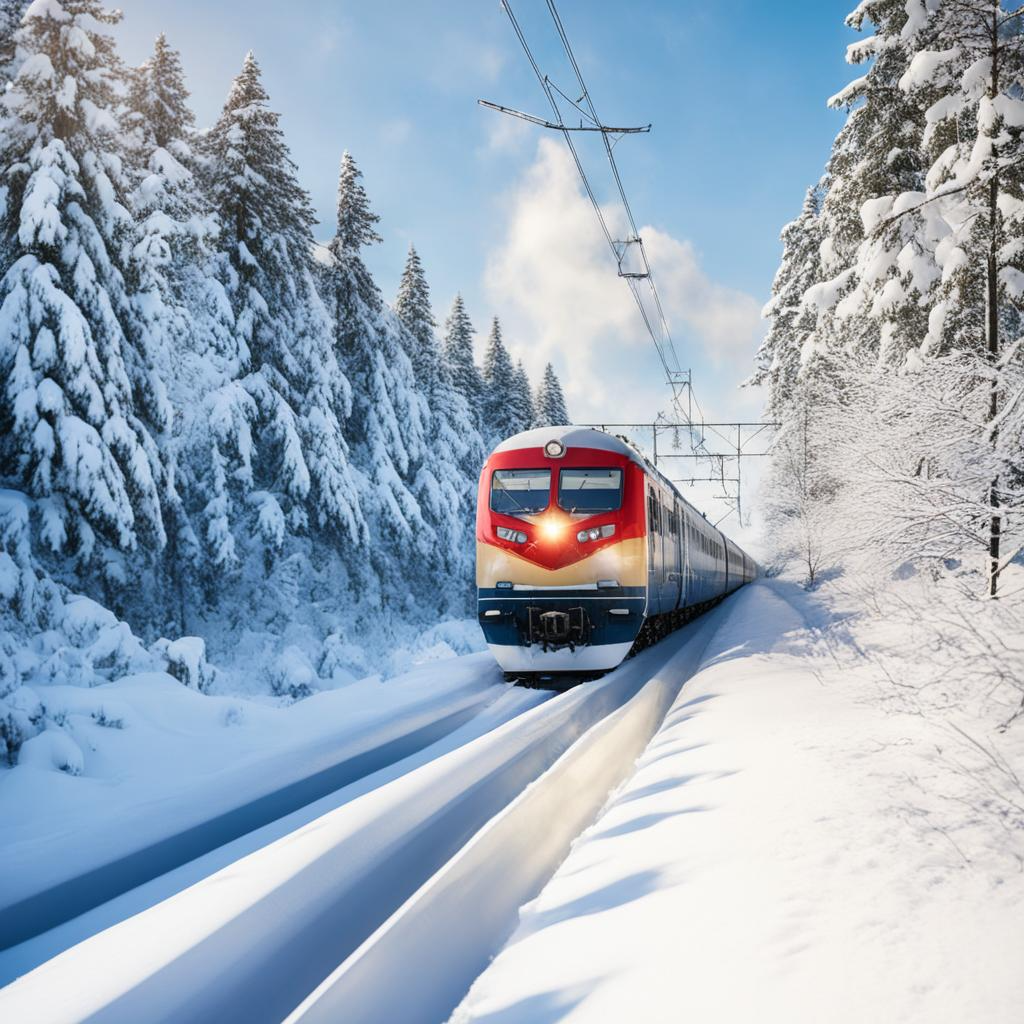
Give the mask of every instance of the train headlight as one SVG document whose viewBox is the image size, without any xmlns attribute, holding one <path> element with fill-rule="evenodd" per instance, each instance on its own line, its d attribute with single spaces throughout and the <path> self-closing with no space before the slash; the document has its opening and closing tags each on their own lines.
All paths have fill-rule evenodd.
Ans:
<svg viewBox="0 0 1024 1024">
<path fill-rule="evenodd" d="M 565 453 L 566 449 L 564 444 L 557 440 L 551 440 L 545 444 L 544 449 L 545 455 L 550 458 L 561 458 Z"/>
<path fill-rule="evenodd" d="M 564 523 L 556 519 L 548 518 L 541 522 L 540 528 L 542 536 L 547 540 L 553 541 L 558 539 L 563 535 Z"/>
<path fill-rule="evenodd" d="M 616 533 L 616 528 L 614 524 L 609 524 L 601 527 L 595 527 L 581 530 L 577 533 L 576 538 L 579 543 L 587 543 L 612 536 Z"/>
<path fill-rule="evenodd" d="M 524 532 L 504 527 L 498 526 L 495 531 L 498 537 L 506 541 L 518 544 L 522 544 L 526 542 L 528 538 Z"/>
</svg>

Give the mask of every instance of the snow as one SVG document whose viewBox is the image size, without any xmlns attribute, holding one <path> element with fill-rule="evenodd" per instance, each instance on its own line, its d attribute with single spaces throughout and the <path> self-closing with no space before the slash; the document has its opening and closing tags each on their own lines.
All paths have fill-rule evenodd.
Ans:
<svg viewBox="0 0 1024 1024">
<path fill-rule="evenodd" d="M 589 729 L 627 704 L 677 651 L 680 636 L 674 644 L 651 648 L 596 683 L 554 696 L 488 732 L 326 812 L 173 896 L 71 948 L 11 985 L 0 996 L 0 1014 L 17 1017 L 30 1005 L 40 1019 L 58 1019 L 72 1007 L 82 1017 L 97 1013 L 109 1020 L 136 1020 L 144 1008 L 158 1004 L 167 1019 L 222 1019 L 229 1011 L 241 1019 L 280 1019 L 444 864 L 476 832 L 550 767 Z M 328 694 L 295 705 L 307 709 Z"/>
<path fill-rule="evenodd" d="M 17 766 L 0 774 L 0 803 L 4 808 L 4 841 L 0 849 L 0 874 L 5 880 L 1 902 L 8 910 L 16 903 L 199 824 L 463 708 L 486 704 L 502 694 L 501 674 L 487 654 L 429 663 L 385 683 L 375 677 L 280 708 L 238 697 L 204 695 L 163 673 L 140 673 L 88 689 L 63 684 L 43 688 L 49 717 L 57 723 L 24 743 Z M 183 638 L 162 648 L 186 672 L 202 671 L 202 648 L 195 638 Z M 84 598 L 70 605 L 88 630 L 112 616 Z"/>
<path fill-rule="evenodd" d="M 956 1022 L 1017 1019 L 1024 995 L 1018 960 L 1024 939 L 1024 877 L 1020 870 L 1020 841 L 977 807 L 963 811 L 954 768 L 942 758 L 952 736 L 935 718 L 895 712 L 881 703 L 864 655 L 837 663 L 824 636 L 842 621 L 793 585 L 769 580 L 744 590 L 704 656 L 702 669 L 684 688 L 630 781 L 617 793 L 540 894 L 521 911 L 519 928 L 464 999 L 451 1024 L 695 1020 Z M 884 625 L 859 640 L 874 647 Z M 915 675 L 914 663 L 903 661 L 904 680 Z"/>
</svg>

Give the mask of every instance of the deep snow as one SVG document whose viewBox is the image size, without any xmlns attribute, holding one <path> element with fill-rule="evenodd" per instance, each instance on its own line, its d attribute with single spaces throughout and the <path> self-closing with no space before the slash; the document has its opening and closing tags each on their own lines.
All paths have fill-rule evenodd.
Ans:
<svg viewBox="0 0 1024 1024">
<path fill-rule="evenodd" d="M 474 986 L 452 1018 L 453 1024 L 639 1021 L 1018 1021 L 1024 1001 L 1024 883 L 1021 836 L 968 787 L 950 755 L 955 734 L 938 717 L 899 713 L 879 704 L 868 658 L 839 658 L 822 633 L 832 619 L 822 601 L 780 581 L 767 581 L 744 590 L 708 649 L 702 670 L 685 686 L 631 779 L 614 797 L 538 897 L 522 909 L 519 929 Z M 915 664 L 904 662 L 905 680 L 914 678 Z M 1008 758 L 1021 753 L 1019 744 L 1005 748 Z"/>
<path fill-rule="evenodd" d="M 504 693 L 501 674 L 487 653 L 430 663 L 386 682 L 374 677 L 282 707 L 245 699 L 200 694 L 162 673 L 140 673 L 98 687 L 47 686 L 44 691 L 50 709 L 59 708 L 62 728 L 48 729 L 24 745 L 18 766 L 0 773 L 0 804 L 3 808 L 4 834 L 0 849 L 0 909 L 131 853 L 382 745 L 453 712 L 477 710 Z M 63 740 L 85 753 L 75 775 L 56 769 L 53 742 Z"/>
</svg>

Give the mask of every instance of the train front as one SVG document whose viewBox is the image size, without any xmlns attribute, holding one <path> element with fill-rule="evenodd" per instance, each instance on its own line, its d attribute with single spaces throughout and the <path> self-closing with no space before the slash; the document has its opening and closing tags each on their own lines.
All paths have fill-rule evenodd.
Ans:
<svg viewBox="0 0 1024 1024">
<path fill-rule="evenodd" d="M 627 654 L 645 618 L 647 577 L 643 470 L 628 446 L 601 431 L 570 427 L 532 429 L 500 444 L 488 459 L 481 474 L 477 514 L 477 580 L 480 623 L 491 651 L 505 673 L 522 676 L 603 671 L 617 666 Z"/>
</svg>

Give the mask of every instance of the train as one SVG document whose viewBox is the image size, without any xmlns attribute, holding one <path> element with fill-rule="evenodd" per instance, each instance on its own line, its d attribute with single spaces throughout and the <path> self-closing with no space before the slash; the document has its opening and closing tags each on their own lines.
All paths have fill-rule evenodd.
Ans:
<svg viewBox="0 0 1024 1024">
<path fill-rule="evenodd" d="M 480 475 L 476 523 L 476 575 L 479 619 L 487 644 L 508 679 L 527 683 L 546 678 L 593 677 L 616 667 L 631 653 L 659 639 L 758 577 L 758 563 L 700 514 L 642 453 L 622 438 L 597 429 L 561 425 L 524 431 L 500 443 L 489 456 Z"/>
</svg>

